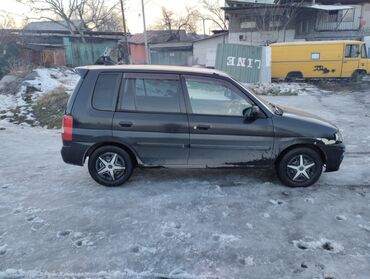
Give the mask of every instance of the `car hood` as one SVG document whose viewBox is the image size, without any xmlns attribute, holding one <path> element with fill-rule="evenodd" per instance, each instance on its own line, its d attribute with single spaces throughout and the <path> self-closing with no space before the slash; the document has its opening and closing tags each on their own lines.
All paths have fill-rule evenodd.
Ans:
<svg viewBox="0 0 370 279">
<path fill-rule="evenodd" d="M 278 135 L 282 134 L 285 136 L 297 136 L 310 137 L 325 138 L 332 137 L 339 129 L 333 124 L 313 114 L 292 108 L 288 107 L 281 107 L 284 111 L 282 115 L 274 118 L 275 131 Z"/>
<path fill-rule="evenodd" d="M 283 110 L 285 114 L 289 114 L 290 117 L 294 117 L 303 118 L 309 121 L 311 121 L 320 122 L 320 123 L 325 125 L 329 125 L 335 128 L 337 128 L 334 124 L 314 114 L 313 114 L 300 110 L 289 107 L 283 106 L 285 107 L 281 107 Z"/>
</svg>

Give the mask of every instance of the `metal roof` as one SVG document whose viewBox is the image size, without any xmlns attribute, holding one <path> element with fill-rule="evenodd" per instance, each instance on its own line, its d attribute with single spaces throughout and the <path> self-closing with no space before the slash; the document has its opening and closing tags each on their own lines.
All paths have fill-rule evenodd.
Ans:
<svg viewBox="0 0 370 279">
<path fill-rule="evenodd" d="M 185 31 L 186 30 L 180 30 L 179 32 L 175 31 L 165 30 L 148 30 L 147 33 L 148 44 L 161 43 L 163 43 L 175 40 L 176 41 L 187 41 L 189 40 Z M 129 43 L 134 44 L 144 44 L 145 40 L 144 39 L 144 34 L 142 33 L 137 33 L 139 34 L 135 34 L 129 39 Z"/>
<path fill-rule="evenodd" d="M 223 32 L 222 32 L 209 36 L 205 38 L 197 39 L 199 40 L 194 40 L 193 43 L 196 43 L 201 41 L 210 40 L 214 39 L 219 37 L 228 36 L 228 32 L 227 30 Z"/>
<path fill-rule="evenodd" d="M 189 74 L 203 74 L 212 75 L 229 76 L 225 73 L 217 70 L 199 67 L 172 66 L 162 65 L 115 65 L 111 66 L 99 65 L 93 65 L 89 66 L 85 66 L 76 68 L 77 69 L 93 70 L 120 71 L 148 72 L 166 73 Z"/>
<path fill-rule="evenodd" d="M 28 24 L 24 27 L 24 30 L 43 31 L 69 31 L 67 23 L 64 21 L 41 21 L 39 22 L 32 22 Z M 79 20 L 72 20 L 72 23 L 78 28 L 82 30 L 86 30 L 88 28 L 85 28 L 83 21 Z M 75 29 L 73 26 L 72 24 L 72 28 Z"/>
<path fill-rule="evenodd" d="M 330 11 L 345 10 L 354 9 L 354 7 L 353 6 L 339 5 L 324 5 L 317 4 L 310 6 L 306 6 L 306 8 L 318 9 L 319 10 Z"/>
</svg>

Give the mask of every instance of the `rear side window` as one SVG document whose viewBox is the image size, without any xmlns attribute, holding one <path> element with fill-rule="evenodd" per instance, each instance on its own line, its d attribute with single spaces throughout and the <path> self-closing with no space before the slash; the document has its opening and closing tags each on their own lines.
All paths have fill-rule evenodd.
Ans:
<svg viewBox="0 0 370 279">
<path fill-rule="evenodd" d="M 117 73 L 112 73 L 108 74 L 99 74 L 94 90 L 92 104 L 95 109 L 109 111 L 113 111 L 115 106 L 115 98 L 121 76 L 121 74 Z"/>
<path fill-rule="evenodd" d="M 133 110 L 147 112 L 179 113 L 181 111 L 180 106 L 180 83 L 178 79 L 161 79 L 139 78 L 129 78 L 124 80 L 123 85 L 121 88 L 121 99 L 120 110 Z"/>
</svg>

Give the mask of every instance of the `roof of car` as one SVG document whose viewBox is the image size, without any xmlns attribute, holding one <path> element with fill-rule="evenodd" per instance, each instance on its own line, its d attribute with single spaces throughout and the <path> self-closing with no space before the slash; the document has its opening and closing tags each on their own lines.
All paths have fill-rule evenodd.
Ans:
<svg viewBox="0 0 370 279">
<path fill-rule="evenodd" d="M 155 72 L 172 73 L 199 74 L 216 75 L 225 76 L 229 76 L 225 73 L 214 69 L 199 67 L 171 66 L 163 65 L 103 65 L 92 65 L 90 66 L 85 66 L 79 67 L 76 69 L 97 70 L 102 70 L 107 71 L 112 70 L 133 71 L 138 72 L 136 71 Z"/>
</svg>

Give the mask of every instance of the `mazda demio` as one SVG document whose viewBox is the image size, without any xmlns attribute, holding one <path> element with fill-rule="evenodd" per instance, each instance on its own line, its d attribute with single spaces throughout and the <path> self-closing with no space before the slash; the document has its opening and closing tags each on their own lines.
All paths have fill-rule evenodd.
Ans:
<svg viewBox="0 0 370 279">
<path fill-rule="evenodd" d="M 342 161 L 345 148 L 341 135 L 337 127 L 315 116 L 293 109 L 276 106 L 258 97 L 245 87 L 227 74 L 215 70 L 199 68 L 166 66 L 94 66 L 80 67 L 76 69 L 81 78 L 68 102 L 63 120 L 63 146 L 61 152 L 63 159 L 66 163 L 83 166 L 87 160 L 89 172 L 94 180 L 105 186 L 120 186 L 129 179 L 135 167 L 217 168 L 221 171 L 227 173 L 227 167 L 273 167 L 282 183 L 291 187 L 303 187 L 310 186 L 318 180 L 324 170 L 328 172 L 337 171 Z"/>
</svg>

